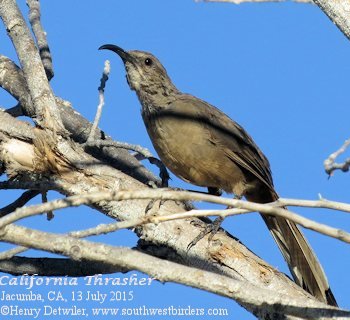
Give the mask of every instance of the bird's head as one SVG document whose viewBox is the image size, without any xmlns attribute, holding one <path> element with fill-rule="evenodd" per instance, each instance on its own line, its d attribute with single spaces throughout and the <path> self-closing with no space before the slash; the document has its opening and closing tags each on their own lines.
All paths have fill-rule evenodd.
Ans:
<svg viewBox="0 0 350 320">
<path fill-rule="evenodd" d="M 99 50 L 105 49 L 110 50 L 118 54 L 124 63 L 127 75 L 127 80 L 131 89 L 139 92 L 144 91 L 155 95 L 155 91 L 164 90 L 165 87 L 174 88 L 174 87 L 165 69 L 156 57 L 150 53 L 136 50 L 127 51 L 115 45 L 107 44 L 100 47 Z"/>
</svg>

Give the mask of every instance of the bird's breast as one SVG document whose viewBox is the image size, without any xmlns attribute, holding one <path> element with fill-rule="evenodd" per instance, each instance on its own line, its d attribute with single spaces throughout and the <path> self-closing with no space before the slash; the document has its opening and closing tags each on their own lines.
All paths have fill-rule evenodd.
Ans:
<svg viewBox="0 0 350 320">
<path fill-rule="evenodd" d="M 200 186 L 211 187 L 218 187 L 232 193 L 232 183 L 236 180 L 242 180 L 241 171 L 237 168 L 233 162 L 226 157 L 225 152 L 220 146 L 214 145 L 210 140 L 210 134 L 207 128 L 195 113 L 178 110 L 164 110 L 154 113 L 147 113 L 143 112 L 143 118 L 149 135 L 152 141 L 154 147 L 163 163 L 177 176 L 186 181 Z M 227 177 L 231 173 L 232 177 Z"/>
</svg>

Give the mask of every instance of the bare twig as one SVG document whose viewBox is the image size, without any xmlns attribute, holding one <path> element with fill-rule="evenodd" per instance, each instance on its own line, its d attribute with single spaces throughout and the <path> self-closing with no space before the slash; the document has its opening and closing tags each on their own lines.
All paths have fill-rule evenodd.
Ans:
<svg viewBox="0 0 350 320">
<path fill-rule="evenodd" d="M 41 192 L 42 197 L 42 201 L 43 203 L 47 203 L 48 201 L 47 195 L 47 191 L 42 191 L 44 192 Z M 53 219 L 54 218 L 54 214 L 52 210 L 50 210 L 46 212 L 47 216 L 47 220 L 49 220 L 49 221 Z"/>
<path fill-rule="evenodd" d="M 135 220 L 131 221 L 126 221 L 118 222 L 107 224 L 101 224 L 95 227 L 83 230 L 69 232 L 65 235 L 77 238 L 84 238 L 104 234 L 110 233 L 121 229 L 125 229 L 146 223 L 147 223 L 147 219 L 139 219 L 137 224 Z M 14 248 L 0 253 L 0 261 L 9 259 L 20 253 L 26 252 L 30 248 L 21 246 L 18 246 Z M 1 271 L 4 272 L 4 270 L 0 268 Z M 90 273 L 93 274 L 95 273 Z"/>
<path fill-rule="evenodd" d="M 40 55 L 48 80 L 50 81 L 54 75 L 52 63 L 52 59 L 51 55 L 46 36 L 46 32 L 43 29 L 41 22 L 40 4 L 39 0 L 27 0 L 27 4 L 29 8 L 29 19 L 38 47 Z"/>
<path fill-rule="evenodd" d="M 57 111 L 55 100 L 47 79 L 45 72 L 40 56 L 23 17 L 14 0 L 2 0 L 0 3 L 0 16 L 4 23 L 10 37 L 14 45 L 24 73 L 31 98 L 36 110 L 36 117 L 34 119 L 38 125 L 44 128 L 51 129 L 55 132 L 65 133 L 58 109 Z"/>
<path fill-rule="evenodd" d="M 0 217 L 2 217 L 10 213 L 23 206 L 29 201 L 33 198 L 37 196 L 40 192 L 36 190 L 29 190 L 25 192 L 19 197 L 19 198 L 10 204 L 0 209 Z"/>
<path fill-rule="evenodd" d="M 337 163 L 335 162 L 336 158 L 346 151 L 350 144 L 350 139 L 349 139 L 344 142 L 344 143 L 338 150 L 331 154 L 329 156 L 324 162 L 324 165 L 326 173 L 330 176 L 334 173 L 332 172 L 336 170 L 341 170 L 345 172 L 349 171 L 350 163 L 350 158 L 348 158 L 342 163 Z"/>
<path fill-rule="evenodd" d="M 85 143 L 85 146 L 90 147 L 99 147 L 97 148 L 105 147 L 109 147 L 122 148 L 128 150 L 136 151 L 137 153 L 142 155 L 145 158 L 153 157 L 152 153 L 146 148 L 143 147 L 139 145 L 131 144 L 123 142 L 115 141 L 99 140 L 95 140 L 93 141 L 89 141 Z"/>
<path fill-rule="evenodd" d="M 99 105 L 98 105 L 95 117 L 91 130 L 90 134 L 87 140 L 89 142 L 94 140 L 95 139 L 96 131 L 102 113 L 102 109 L 104 105 L 105 101 L 104 96 L 104 92 L 105 86 L 109 76 L 110 70 L 110 64 L 109 60 L 105 60 L 104 68 L 102 76 L 100 82 L 100 86 L 98 87 L 99 95 Z"/>
<path fill-rule="evenodd" d="M 139 145 L 131 144 L 123 142 L 119 142 L 110 140 L 96 140 L 92 141 L 85 142 L 85 147 L 96 147 L 100 148 L 105 146 L 108 147 L 122 148 L 128 150 L 132 150 L 138 153 L 134 156 L 139 160 L 147 159 L 151 164 L 155 164 L 160 170 L 159 175 L 162 181 L 161 187 L 168 187 L 168 182 L 170 178 L 169 174 L 165 166 L 159 159 L 155 158 L 149 150 Z"/>
<path fill-rule="evenodd" d="M 319 208 L 323 208 L 335 210 L 339 211 L 348 212 L 350 213 L 350 204 L 340 202 L 332 201 L 326 200 L 328 199 L 321 198 L 318 200 L 311 200 L 295 199 L 283 198 L 279 198 L 274 204 L 278 205 L 279 206 L 293 206 L 300 207 Z"/>
<path fill-rule="evenodd" d="M 10 249 L 6 251 L 1 252 L 0 255 L 0 261 L 2 260 L 6 260 L 11 258 L 16 255 L 23 252 L 27 251 L 29 248 L 21 246 L 17 246 L 17 247 Z"/>
<path fill-rule="evenodd" d="M 350 316 L 349 312 L 337 309 L 319 302 L 313 299 L 294 297 L 272 290 L 263 289 L 253 285 L 246 281 L 238 280 L 214 273 L 182 265 L 126 248 L 114 247 L 98 243 L 94 243 L 65 236 L 61 236 L 17 226 L 9 225 L 3 231 L 0 236 L 3 241 L 32 247 L 38 249 L 61 254 L 78 261 L 85 260 L 98 262 L 131 270 L 139 270 L 162 282 L 169 281 L 184 284 L 218 294 L 235 300 L 239 303 L 244 305 L 257 316 L 265 319 L 266 313 L 285 316 L 295 316 L 305 318 L 333 318 L 339 320 Z M 264 305 L 263 309 L 256 306 Z"/>
<path fill-rule="evenodd" d="M 23 218 L 43 213 L 49 210 L 53 210 L 86 204 L 90 204 L 101 201 L 118 201 L 136 199 L 155 199 L 184 201 L 188 200 L 205 201 L 234 207 L 234 209 L 219 210 L 194 210 L 166 215 L 158 216 L 146 216 L 143 218 L 125 222 L 99 227 L 97 232 L 102 233 L 112 232 L 121 228 L 126 228 L 135 227 L 141 224 L 150 223 L 157 223 L 171 220 L 182 219 L 192 217 L 200 217 L 218 215 L 223 217 L 251 212 L 259 212 L 271 215 L 281 216 L 302 226 L 348 243 L 350 243 L 350 234 L 343 230 L 334 228 L 314 221 L 282 208 L 276 207 L 276 205 L 288 205 L 287 198 L 271 205 L 265 204 L 261 204 L 234 199 L 222 198 L 215 196 L 184 191 L 153 190 L 149 190 L 109 192 L 99 192 L 79 195 L 56 200 L 42 204 L 18 209 L 13 213 L 6 216 L 0 219 L 0 228 Z M 350 205 L 320 200 L 308 205 L 327 208 L 328 207 L 334 209 L 336 206 L 339 210 L 350 211 Z M 295 206 L 296 200 L 291 201 Z M 85 231 L 84 237 L 89 236 Z"/>
</svg>

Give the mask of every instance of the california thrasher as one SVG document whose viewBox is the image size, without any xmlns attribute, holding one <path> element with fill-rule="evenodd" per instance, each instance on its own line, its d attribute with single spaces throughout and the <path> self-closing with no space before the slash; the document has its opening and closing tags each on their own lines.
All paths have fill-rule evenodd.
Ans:
<svg viewBox="0 0 350 320">
<path fill-rule="evenodd" d="M 119 55 L 124 63 L 130 88 L 136 92 L 142 107 L 142 116 L 153 145 L 164 164 L 177 176 L 187 182 L 214 190 L 222 190 L 258 203 L 269 203 L 277 200 L 278 196 L 274 188 L 271 173 L 269 162 L 250 136 L 243 128 L 218 109 L 210 104 L 191 95 L 180 92 L 171 81 L 165 69 L 155 56 L 147 52 L 139 51 L 126 51 L 115 45 L 107 44 L 98 48 L 111 50 Z M 283 218 L 261 214 L 264 220 L 287 262 L 295 282 L 321 301 L 336 306 L 336 301 L 331 291 L 325 274 L 315 254 L 300 230 L 295 223 Z"/>
</svg>

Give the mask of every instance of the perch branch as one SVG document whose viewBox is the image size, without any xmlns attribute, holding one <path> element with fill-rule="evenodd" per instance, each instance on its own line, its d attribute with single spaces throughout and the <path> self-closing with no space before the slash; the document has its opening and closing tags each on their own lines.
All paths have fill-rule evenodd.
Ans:
<svg viewBox="0 0 350 320">
<path fill-rule="evenodd" d="M 70 237 L 47 233 L 13 225 L 8 225 L 2 232 L 0 236 L 3 241 L 31 247 L 68 256 L 77 261 L 85 260 L 98 262 L 129 270 L 137 270 L 143 272 L 156 279 L 163 282 L 169 281 L 183 284 L 201 289 L 233 299 L 239 303 L 247 306 L 258 318 L 266 317 L 266 313 L 273 314 L 280 314 L 284 316 L 295 316 L 305 318 L 327 318 L 340 320 L 350 316 L 349 312 L 337 309 L 311 299 L 296 298 L 282 293 L 260 288 L 251 284 L 246 281 L 238 280 L 214 273 L 186 266 L 151 256 L 147 254 L 126 248 L 115 247 L 103 244 L 80 240 Z M 257 306 L 265 305 L 263 309 Z"/>
<path fill-rule="evenodd" d="M 158 223 L 171 220 L 182 219 L 193 217 L 202 217 L 216 215 L 223 217 L 251 212 L 260 212 L 271 215 L 281 216 L 302 226 L 345 242 L 350 243 L 350 234 L 343 230 L 334 228 L 314 221 L 287 210 L 272 205 L 255 203 L 241 200 L 222 198 L 215 196 L 184 191 L 174 191 L 145 189 L 147 190 L 110 192 L 98 192 L 68 197 L 63 199 L 59 199 L 38 205 L 18 209 L 14 212 L 0 219 L 0 228 L 23 218 L 43 213 L 48 211 L 86 204 L 88 205 L 102 201 L 116 201 L 140 199 L 150 199 L 165 200 L 184 201 L 188 200 L 203 201 L 234 207 L 233 209 L 219 210 L 195 210 L 158 216 L 147 216 L 137 219 L 105 226 L 99 228 L 99 232 L 105 233 L 114 231 L 123 228 L 129 228 L 148 223 Z M 345 204 L 335 203 L 321 200 L 316 207 L 322 207 L 343 208 L 349 210 L 350 205 Z M 286 199 L 274 204 L 275 205 L 289 205 Z M 309 205 L 315 206 L 317 202 L 315 201 Z M 293 200 L 294 206 L 297 200 Z"/>
</svg>

